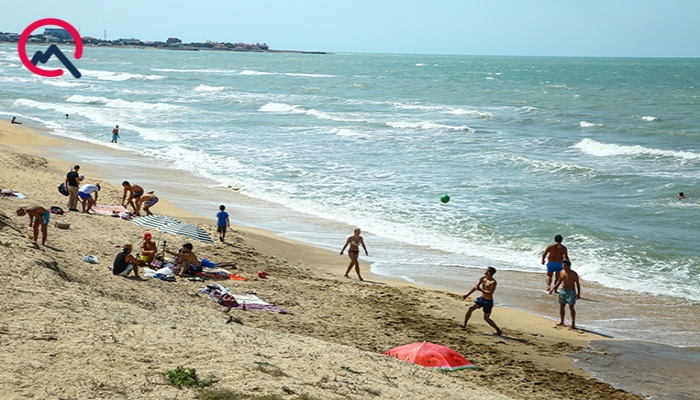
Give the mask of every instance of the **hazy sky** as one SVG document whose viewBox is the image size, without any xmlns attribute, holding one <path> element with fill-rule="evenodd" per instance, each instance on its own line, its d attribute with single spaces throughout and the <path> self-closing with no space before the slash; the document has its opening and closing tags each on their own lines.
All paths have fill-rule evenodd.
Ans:
<svg viewBox="0 0 700 400">
<path fill-rule="evenodd" d="M 108 39 L 136 37 L 142 40 L 164 40 L 174 35 L 186 42 L 196 41 L 265 42 L 273 49 L 341 52 L 489 55 L 576 56 L 667 57 L 700 57 L 700 0 L 439 0 L 427 1 L 405 0 L 259 0 L 255 1 L 131 0 L 104 1 L 42 0 L 0 0 L 0 31 L 20 32 L 34 20 L 51 17 L 63 19 L 80 29 L 82 35 L 102 38 L 106 29 Z"/>
</svg>

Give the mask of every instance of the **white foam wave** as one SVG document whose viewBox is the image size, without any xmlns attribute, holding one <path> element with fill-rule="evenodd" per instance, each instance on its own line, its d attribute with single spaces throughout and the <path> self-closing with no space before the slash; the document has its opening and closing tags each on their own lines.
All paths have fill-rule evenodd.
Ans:
<svg viewBox="0 0 700 400">
<path fill-rule="evenodd" d="M 604 124 L 597 124 L 584 121 L 580 121 L 579 126 L 582 128 L 604 127 Z"/>
<path fill-rule="evenodd" d="M 301 106 L 293 105 L 289 105 L 281 103 L 276 103 L 268 103 L 260 107 L 259 111 L 265 112 L 280 113 L 303 113 L 306 111 L 299 108 Z"/>
<path fill-rule="evenodd" d="M 201 84 L 195 88 L 194 91 L 203 92 L 215 92 L 222 91 L 226 89 L 226 87 L 216 86 L 211 86 L 203 84 Z"/>
<path fill-rule="evenodd" d="M 642 120 L 649 122 L 657 122 L 661 121 L 661 119 L 657 117 L 651 116 L 644 116 L 643 115 Z"/>
<path fill-rule="evenodd" d="M 418 63 L 416 64 L 414 65 L 418 67 L 425 66 L 425 64 L 423 63 Z"/>
<path fill-rule="evenodd" d="M 310 77 L 327 78 L 336 77 L 336 75 L 320 74 L 299 73 L 283 73 L 282 75 L 290 76 L 303 77 Z"/>
<path fill-rule="evenodd" d="M 244 70 L 240 72 L 240 75 L 254 75 L 252 76 L 259 75 L 276 75 L 276 73 L 265 72 L 250 70 Z"/>
<path fill-rule="evenodd" d="M 678 158 L 686 160 L 700 160 L 700 154 L 686 151 L 678 151 L 654 149 L 644 147 L 639 145 L 629 146 L 602 143 L 588 138 L 587 137 L 572 147 L 585 153 L 600 157 L 623 156 L 641 156 L 664 157 L 669 157 Z"/>
<path fill-rule="evenodd" d="M 209 73 L 230 74 L 240 72 L 236 70 L 212 69 L 160 69 L 156 68 L 150 70 L 157 72 L 178 72 L 187 73 L 191 72 L 196 73 Z"/>
<path fill-rule="evenodd" d="M 112 81 L 124 81 L 133 79 L 136 80 L 157 80 L 164 79 L 167 77 L 160 75 L 152 75 L 134 74 L 126 72 L 114 72 L 110 71 L 90 70 L 81 70 L 81 72 L 84 76 L 91 77 L 95 78 L 99 80 Z"/>
<path fill-rule="evenodd" d="M 353 137 L 358 138 L 369 139 L 372 137 L 368 134 L 359 132 L 349 129 L 345 128 L 334 128 L 329 131 L 329 132 L 335 134 L 339 136 L 348 137 Z"/>
<path fill-rule="evenodd" d="M 89 104 L 101 104 L 111 108 L 130 109 L 138 111 L 169 111 L 187 109 L 186 107 L 162 103 L 155 103 L 133 102 L 120 99 L 109 99 L 104 97 L 98 96 L 71 95 L 66 98 L 66 102 Z"/>
<path fill-rule="evenodd" d="M 489 118 L 494 118 L 495 116 L 492 112 L 488 112 L 476 110 L 472 110 L 460 108 L 459 108 L 452 110 L 448 113 L 458 115 L 473 115 L 484 118 L 491 119 Z"/>
<path fill-rule="evenodd" d="M 73 82 L 54 80 L 56 79 L 45 79 L 41 81 L 41 83 L 53 86 L 60 87 L 82 87 L 89 86 L 89 85 Z"/>
<path fill-rule="evenodd" d="M 336 115 L 313 109 L 309 109 L 296 105 L 290 105 L 282 103 L 276 103 L 272 102 L 264 105 L 259 108 L 259 111 L 264 112 L 283 114 L 304 114 L 321 119 L 343 122 L 366 122 L 366 120 Z"/>
<path fill-rule="evenodd" d="M 428 121 L 416 122 L 390 122 L 392 121 L 386 123 L 387 126 L 398 129 L 413 129 L 436 130 L 445 130 L 466 131 L 471 133 L 475 132 L 475 130 L 465 125 L 457 126 L 453 126 L 441 124 L 436 123 Z"/>
</svg>

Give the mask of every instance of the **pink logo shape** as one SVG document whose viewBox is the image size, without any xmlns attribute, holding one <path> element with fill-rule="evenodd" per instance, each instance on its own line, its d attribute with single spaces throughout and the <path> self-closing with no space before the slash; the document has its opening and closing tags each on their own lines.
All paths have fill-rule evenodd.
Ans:
<svg viewBox="0 0 700 400">
<path fill-rule="evenodd" d="M 58 26 L 67 30 L 71 35 L 75 43 L 75 51 L 74 55 L 76 59 L 82 58 L 83 44 L 79 32 L 71 25 L 65 21 L 54 18 L 46 18 L 34 22 L 25 29 L 20 36 L 18 46 L 18 51 L 20 59 L 25 67 L 32 72 L 43 77 L 56 77 L 60 76 L 65 72 L 61 69 L 47 70 L 35 66 L 26 55 L 26 42 L 33 31 L 40 27 L 48 25 Z"/>
</svg>

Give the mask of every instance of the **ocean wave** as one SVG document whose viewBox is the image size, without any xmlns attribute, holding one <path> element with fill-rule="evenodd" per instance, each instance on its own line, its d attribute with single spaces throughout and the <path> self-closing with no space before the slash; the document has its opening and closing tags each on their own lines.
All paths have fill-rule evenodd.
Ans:
<svg viewBox="0 0 700 400">
<path fill-rule="evenodd" d="M 170 111 L 187 109 L 187 107 L 162 103 L 153 103 L 135 102 L 119 99 L 111 99 L 99 96 L 70 95 L 66 99 L 67 102 L 75 103 L 90 104 L 96 105 L 100 104 L 110 108 L 131 109 L 138 111 Z"/>
<path fill-rule="evenodd" d="M 189 72 L 196 73 L 208 73 L 229 74 L 237 73 L 240 71 L 236 70 L 212 69 L 163 69 L 155 68 L 150 71 L 161 72 L 172 72 L 191 73 Z"/>
<path fill-rule="evenodd" d="M 239 73 L 241 75 L 254 75 L 252 76 L 259 75 L 276 75 L 277 73 L 264 72 L 251 70 L 244 70 Z"/>
<path fill-rule="evenodd" d="M 295 73 L 273 72 L 267 72 L 251 70 L 244 70 L 239 73 L 241 75 L 249 75 L 253 76 L 258 75 L 278 75 L 298 77 L 308 77 L 327 78 L 336 77 L 336 75 L 322 74 L 300 73 Z"/>
<path fill-rule="evenodd" d="M 510 162 L 516 164 L 524 170 L 537 171 L 546 171 L 552 173 L 557 173 L 562 172 L 570 175 L 568 179 L 573 179 L 571 176 L 578 178 L 589 178 L 598 175 L 598 171 L 590 168 L 573 164 L 569 164 L 557 162 L 538 160 L 516 155 L 506 156 L 506 163 Z M 501 158 L 500 154 L 498 157 Z"/>
<path fill-rule="evenodd" d="M 47 85 L 49 85 L 59 87 L 82 87 L 91 86 L 88 84 L 79 83 L 75 82 L 61 81 L 53 79 L 45 79 L 40 82 Z"/>
<path fill-rule="evenodd" d="M 425 66 L 425 64 L 423 63 L 418 63 L 416 64 L 415 65 L 415 66 L 420 67 Z"/>
<path fill-rule="evenodd" d="M 682 151 L 664 150 L 648 148 L 639 145 L 629 146 L 603 143 L 587 138 L 572 146 L 585 153 L 600 157 L 623 156 L 642 156 L 679 158 L 685 160 L 700 160 L 700 154 L 686 151 Z"/>
<path fill-rule="evenodd" d="M 648 122 L 660 122 L 661 120 L 660 118 L 652 116 L 642 116 L 641 119 Z"/>
<path fill-rule="evenodd" d="M 287 105 L 289 104 L 271 102 L 264 105 L 259 108 L 259 111 L 263 112 L 283 114 L 303 114 L 315 117 L 321 119 L 330 120 L 340 122 L 367 122 L 367 120 L 337 115 L 313 109 L 309 109 L 298 105 Z"/>
<path fill-rule="evenodd" d="M 440 124 L 429 121 L 415 122 L 390 122 L 386 122 L 387 126 L 398 129 L 413 129 L 436 130 L 445 130 L 466 131 L 474 134 L 475 130 L 467 125 L 455 126 Z"/>
<path fill-rule="evenodd" d="M 350 129 L 344 128 L 334 128 L 329 131 L 329 133 L 330 133 L 345 137 L 353 137 L 365 139 L 369 139 L 373 138 L 369 134 L 355 131 Z"/>
<path fill-rule="evenodd" d="M 211 86 L 203 84 L 201 84 L 192 90 L 202 92 L 216 92 L 226 90 L 226 87 L 216 86 Z"/>
<path fill-rule="evenodd" d="M 482 111 L 476 110 L 472 110 L 460 108 L 456 108 L 458 109 L 454 109 L 449 112 L 450 114 L 459 115 L 473 115 L 484 118 L 489 119 L 496 117 L 494 116 L 496 115 L 491 112 Z"/>
<path fill-rule="evenodd" d="M 112 81 L 124 81 L 133 79 L 136 80 L 158 80 L 165 79 L 167 76 L 159 75 L 152 75 L 134 74 L 126 72 L 114 72 L 110 71 L 90 70 L 81 70 L 82 75 L 95 78 L 99 80 Z"/>
<path fill-rule="evenodd" d="M 597 124 L 584 121 L 580 121 L 579 126 L 582 128 L 587 128 L 602 127 L 605 125 L 603 124 Z"/>
</svg>

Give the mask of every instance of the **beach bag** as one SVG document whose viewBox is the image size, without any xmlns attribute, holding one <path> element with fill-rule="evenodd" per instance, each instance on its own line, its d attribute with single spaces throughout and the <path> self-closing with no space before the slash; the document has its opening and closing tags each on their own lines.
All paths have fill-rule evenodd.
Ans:
<svg viewBox="0 0 700 400">
<path fill-rule="evenodd" d="M 59 215 L 63 215 L 64 213 L 63 209 L 57 206 L 52 206 L 49 211 L 54 214 Z"/>
<path fill-rule="evenodd" d="M 238 303 L 232 295 L 227 293 L 224 293 L 219 299 L 218 301 L 220 305 L 227 307 L 238 307 Z"/>
<path fill-rule="evenodd" d="M 58 186 L 58 190 L 61 194 L 65 196 L 69 196 L 69 193 L 65 185 L 65 181 Z"/>
</svg>

